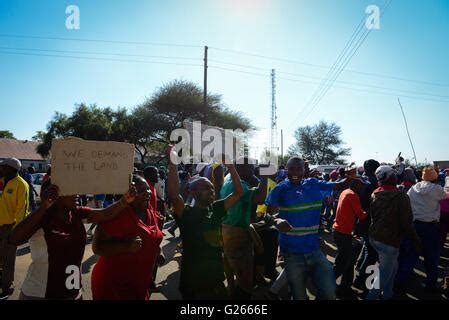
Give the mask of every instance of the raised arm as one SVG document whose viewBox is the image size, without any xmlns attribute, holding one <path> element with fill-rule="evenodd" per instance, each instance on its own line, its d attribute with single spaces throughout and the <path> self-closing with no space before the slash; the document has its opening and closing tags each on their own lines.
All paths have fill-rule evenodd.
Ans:
<svg viewBox="0 0 449 320">
<path fill-rule="evenodd" d="M 233 193 L 228 196 L 224 199 L 224 209 L 226 210 L 233 206 L 244 194 L 243 186 L 242 186 L 240 177 L 236 170 L 234 165 L 230 163 L 227 167 L 230 173 L 234 189 Z"/>
<path fill-rule="evenodd" d="M 90 223 L 99 223 L 111 220 L 120 214 L 126 207 L 133 202 L 136 196 L 137 192 L 135 186 L 131 185 L 129 190 L 121 199 L 110 206 L 106 208 L 102 209 L 92 209 L 87 218 Z"/>
<path fill-rule="evenodd" d="M 214 188 L 216 197 L 216 200 L 218 200 L 220 196 L 220 191 L 224 181 L 223 174 L 223 168 L 221 165 L 219 166 L 213 170 L 214 184 Z"/>
<path fill-rule="evenodd" d="M 9 237 L 9 242 L 17 246 L 27 242 L 40 227 L 47 213 L 47 209 L 51 207 L 58 198 L 58 189 L 56 185 L 52 185 L 42 193 L 41 202 L 40 208 L 29 215 L 17 225 L 13 229 Z"/>
<path fill-rule="evenodd" d="M 168 171 L 168 196 L 173 205 L 174 213 L 179 217 L 183 215 L 184 209 L 184 200 L 180 194 L 179 179 L 177 167 L 171 160 L 171 155 L 177 156 L 173 149 L 171 145 L 167 148 L 166 153 L 168 157 L 169 164 Z"/>
<path fill-rule="evenodd" d="M 335 183 L 334 186 L 334 190 L 337 191 L 341 191 L 346 189 L 349 188 L 350 184 L 350 182 L 354 179 L 349 177 Z"/>
<path fill-rule="evenodd" d="M 125 208 L 133 202 L 136 197 L 137 192 L 135 186 L 131 185 L 127 193 L 122 196 L 119 201 L 118 201 L 106 208 L 102 209 L 92 209 L 87 217 L 88 223 L 99 223 L 111 220 L 118 216 Z"/>
<path fill-rule="evenodd" d="M 261 176 L 261 181 L 258 187 L 256 194 L 253 198 L 253 204 L 259 205 L 264 203 L 267 196 L 267 177 L 265 176 Z"/>
</svg>

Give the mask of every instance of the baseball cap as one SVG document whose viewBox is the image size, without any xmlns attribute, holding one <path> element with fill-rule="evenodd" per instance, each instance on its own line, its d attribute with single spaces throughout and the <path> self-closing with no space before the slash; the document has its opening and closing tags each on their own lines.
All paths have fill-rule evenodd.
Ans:
<svg viewBox="0 0 449 320">
<path fill-rule="evenodd" d="M 381 165 L 376 169 L 375 174 L 378 181 L 384 181 L 388 180 L 391 176 L 395 174 L 395 170 L 391 167 L 386 165 Z"/>
<path fill-rule="evenodd" d="M 14 158 L 10 158 L 4 159 L 1 163 L 0 161 L 0 165 L 4 166 L 8 166 L 14 168 L 12 169 L 20 170 L 21 166 L 22 166 L 20 161 L 16 158 L 12 157 Z"/>
</svg>

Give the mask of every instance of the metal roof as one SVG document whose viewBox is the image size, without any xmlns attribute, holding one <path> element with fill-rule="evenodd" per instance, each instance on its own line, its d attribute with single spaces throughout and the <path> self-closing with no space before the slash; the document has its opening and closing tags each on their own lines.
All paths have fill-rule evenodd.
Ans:
<svg viewBox="0 0 449 320">
<path fill-rule="evenodd" d="M 21 160 L 46 161 L 36 152 L 36 148 L 39 143 L 38 141 L 17 140 L 13 139 L 0 138 L 0 159 L 14 157 Z"/>
</svg>

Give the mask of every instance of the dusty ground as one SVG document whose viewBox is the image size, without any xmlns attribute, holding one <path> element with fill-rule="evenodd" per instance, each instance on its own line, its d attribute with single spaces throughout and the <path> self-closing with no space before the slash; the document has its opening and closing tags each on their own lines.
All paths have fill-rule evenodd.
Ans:
<svg viewBox="0 0 449 320">
<path fill-rule="evenodd" d="M 162 249 L 166 259 L 167 263 L 159 269 L 156 281 L 163 286 L 160 293 L 153 293 L 150 299 L 157 300 L 177 300 L 182 298 L 177 288 L 179 280 L 179 269 L 181 254 L 176 252 L 176 245 L 181 241 L 179 237 L 174 238 L 166 231 L 166 236 L 162 243 Z M 17 254 L 15 280 L 15 292 L 9 298 L 13 300 L 18 299 L 21 286 L 31 260 L 28 245 L 24 245 L 18 249 Z M 83 298 L 88 300 L 92 299 L 90 282 L 92 269 L 98 258 L 97 256 L 93 254 L 90 241 L 86 246 L 82 268 L 83 285 L 84 291 Z M 415 270 L 415 274 L 411 283 L 411 287 L 407 294 L 407 299 L 424 299 L 429 297 L 423 296 L 422 289 L 425 277 L 423 266 L 422 256 Z M 322 239 L 323 249 L 327 255 L 328 259 L 333 263 L 336 252 L 336 248 L 332 240 L 332 237 L 328 230 L 323 230 Z M 445 271 L 449 270 L 449 247 L 447 243 L 440 264 L 441 278 L 438 280 L 441 282 Z M 265 289 L 256 290 L 255 298 L 260 298 Z M 444 295 L 430 297 L 433 299 L 447 299 Z M 314 289 L 310 290 L 312 300 Z M 166 228 L 172 223 L 168 222 Z M 179 229 L 176 234 L 179 235 Z"/>
</svg>

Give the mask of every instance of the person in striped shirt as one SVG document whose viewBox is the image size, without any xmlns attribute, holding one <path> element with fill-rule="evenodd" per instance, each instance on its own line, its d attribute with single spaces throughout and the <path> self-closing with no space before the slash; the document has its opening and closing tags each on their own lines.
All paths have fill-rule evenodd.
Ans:
<svg viewBox="0 0 449 320">
<path fill-rule="evenodd" d="M 281 251 L 284 257 L 286 274 L 294 300 L 304 300 L 308 299 L 306 292 L 307 275 L 310 275 L 318 291 L 317 299 L 334 300 L 335 296 L 336 283 L 332 265 L 326 258 L 320 249 L 319 229 L 321 208 L 323 199 L 331 195 L 334 190 L 341 190 L 347 188 L 350 178 L 343 180 L 338 183 L 328 182 L 314 178 L 304 178 L 305 166 L 304 160 L 298 157 L 291 157 L 287 163 L 287 171 L 288 179 L 278 185 L 271 191 L 266 200 L 268 208 L 268 213 L 273 214 L 277 212 L 277 220 L 285 220 L 291 227 L 281 230 L 279 239 Z"/>
</svg>

